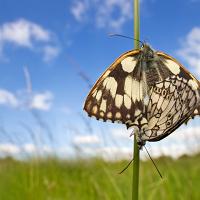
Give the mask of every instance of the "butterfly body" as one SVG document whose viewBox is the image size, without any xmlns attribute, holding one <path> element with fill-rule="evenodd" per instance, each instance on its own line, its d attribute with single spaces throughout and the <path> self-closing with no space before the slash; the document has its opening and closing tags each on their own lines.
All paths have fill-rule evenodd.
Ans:
<svg viewBox="0 0 200 200">
<path fill-rule="evenodd" d="M 177 128 L 191 117 L 200 105 L 200 86 L 198 81 L 179 63 L 173 58 L 164 53 L 155 51 L 145 44 L 141 49 L 127 52 L 119 57 L 103 74 L 98 80 L 90 92 L 85 102 L 84 109 L 88 114 L 104 121 L 111 121 L 126 124 L 127 128 L 133 128 L 137 135 L 137 139 L 139 146 L 143 146 L 146 141 L 156 141 L 165 137 L 171 133 Z"/>
</svg>

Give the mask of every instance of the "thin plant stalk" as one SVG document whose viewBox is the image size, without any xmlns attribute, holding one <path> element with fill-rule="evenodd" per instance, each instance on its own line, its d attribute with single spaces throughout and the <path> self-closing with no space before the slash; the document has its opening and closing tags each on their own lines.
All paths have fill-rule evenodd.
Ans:
<svg viewBox="0 0 200 200">
<path fill-rule="evenodd" d="M 139 0 L 133 0 L 134 2 L 134 40 L 135 38 L 134 43 L 134 47 L 135 49 L 139 49 L 140 47 L 140 41 L 139 43 L 140 37 L 140 23 L 139 14 L 140 16 L 139 11 Z"/>
<path fill-rule="evenodd" d="M 140 165 L 139 160 L 140 162 L 139 158 L 140 158 L 139 154 L 139 150 L 136 138 L 136 133 L 135 131 L 134 140 L 134 144 L 133 148 L 134 154 L 133 172 L 132 183 L 132 200 L 138 200 L 139 194 L 139 163 Z"/>
<path fill-rule="evenodd" d="M 138 200 L 139 194 L 139 160 L 140 162 L 139 150 L 136 138 L 136 134 L 139 134 L 135 132 L 134 137 L 134 144 L 133 148 L 134 156 L 133 173 L 132 184 L 132 200 Z M 139 13 L 139 0 L 133 0 L 134 2 L 134 37 L 134 47 L 135 49 L 139 49 L 140 47 L 139 41 L 140 39 L 140 33 L 139 26 L 140 28 Z"/>
</svg>

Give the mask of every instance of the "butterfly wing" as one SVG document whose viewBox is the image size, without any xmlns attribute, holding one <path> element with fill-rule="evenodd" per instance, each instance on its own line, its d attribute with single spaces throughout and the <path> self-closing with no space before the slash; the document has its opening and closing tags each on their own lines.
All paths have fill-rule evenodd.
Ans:
<svg viewBox="0 0 200 200">
<path fill-rule="evenodd" d="M 120 122 L 126 124 L 127 128 L 131 127 L 138 130 L 138 141 L 155 141 L 160 140 L 171 133 L 194 115 L 198 115 L 200 110 L 200 84 L 184 67 L 173 58 L 162 52 L 154 52 L 154 56 L 153 59 L 146 59 L 147 54 L 143 51 L 139 50 L 134 50 L 125 53 L 116 60 L 104 73 L 98 80 L 87 97 L 84 107 L 89 116 L 93 116 L 104 121 Z"/>
<path fill-rule="evenodd" d="M 193 114 L 185 121 L 186 126 L 187 125 L 189 120 L 192 119 L 196 118 L 194 117 L 196 116 L 200 116 L 200 105 L 199 107 L 195 109 Z"/>
<path fill-rule="evenodd" d="M 168 77 L 157 82 L 151 87 L 151 91 L 149 94 L 149 102 L 147 108 L 147 113 L 148 129 L 145 130 L 141 140 L 155 141 L 160 140 L 170 134 L 185 122 L 193 115 L 199 114 L 200 109 L 200 86 L 199 82 L 195 79 L 193 75 L 188 72 L 184 67 L 173 58 L 161 52 L 157 52 L 157 55 L 159 58 L 157 62 L 157 67 L 159 73 L 165 68 L 171 70 L 171 75 Z"/>
<path fill-rule="evenodd" d="M 189 119 L 185 121 L 185 124 L 187 124 L 190 119 L 194 119 L 196 116 L 200 116 L 200 106 L 198 107 L 194 110 L 194 113 L 188 118 Z"/>
<path fill-rule="evenodd" d="M 195 116 L 200 116 L 200 106 L 198 106 L 194 111 L 194 112 L 191 117 L 192 120 Z M 198 80 L 198 82 L 199 82 L 199 81 Z"/>
<path fill-rule="evenodd" d="M 97 119 L 101 119 L 105 121 L 109 120 L 113 122 L 117 122 L 127 124 L 128 121 L 134 121 L 139 114 L 138 107 L 141 111 L 142 104 L 141 100 L 143 91 L 142 90 L 142 85 L 138 80 L 139 75 L 137 75 L 141 73 L 141 68 L 137 58 L 140 53 L 140 50 L 134 50 L 125 53 L 118 58 L 103 74 L 97 81 L 93 88 L 91 90 L 85 102 L 84 109 L 88 114 L 89 116 L 93 116 Z"/>
</svg>

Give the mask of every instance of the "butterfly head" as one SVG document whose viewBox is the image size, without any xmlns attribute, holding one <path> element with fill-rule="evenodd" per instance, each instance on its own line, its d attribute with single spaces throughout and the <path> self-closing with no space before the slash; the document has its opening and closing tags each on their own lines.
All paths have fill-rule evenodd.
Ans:
<svg viewBox="0 0 200 200">
<path fill-rule="evenodd" d="M 142 54 L 143 58 L 147 61 L 150 61 L 155 58 L 156 54 L 155 52 L 148 44 L 144 43 L 141 48 L 141 50 L 143 53 Z"/>
</svg>

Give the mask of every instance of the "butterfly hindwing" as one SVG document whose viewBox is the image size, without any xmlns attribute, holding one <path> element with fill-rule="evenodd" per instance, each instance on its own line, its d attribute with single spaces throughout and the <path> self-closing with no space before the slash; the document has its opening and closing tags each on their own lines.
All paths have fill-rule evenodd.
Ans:
<svg viewBox="0 0 200 200">
<path fill-rule="evenodd" d="M 200 94 L 200 89 L 199 82 L 179 63 L 171 57 L 163 53 L 156 53 L 161 58 L 162 62 L 161 66 L 158 67 L 158 71 L 161 67 L 164 68 L 168 68 L 172 73 L 172 75 L 161 81 L 155 83 L 152 87 L 152 91 L 150 95 L 150 99 L 147 110 L 148 116 L 147 114 L 148 128 L 144 133 L 143 138 L 144 140 L 155 141 L 159 140 L 167 136 L 182 124 L 197 110 L 199 111 L 196 107 L 200 102 L 199 98 Z"/>
<path fill-rule="evenodd" d="M 194 111 L 194 112 L 191 116 L 192 120 L 195 116 L 200 116 L 200 106 L 198 106 Z M 198 82 L 199 82 L 199 81 L 198 80 Z"/>
</svg>

